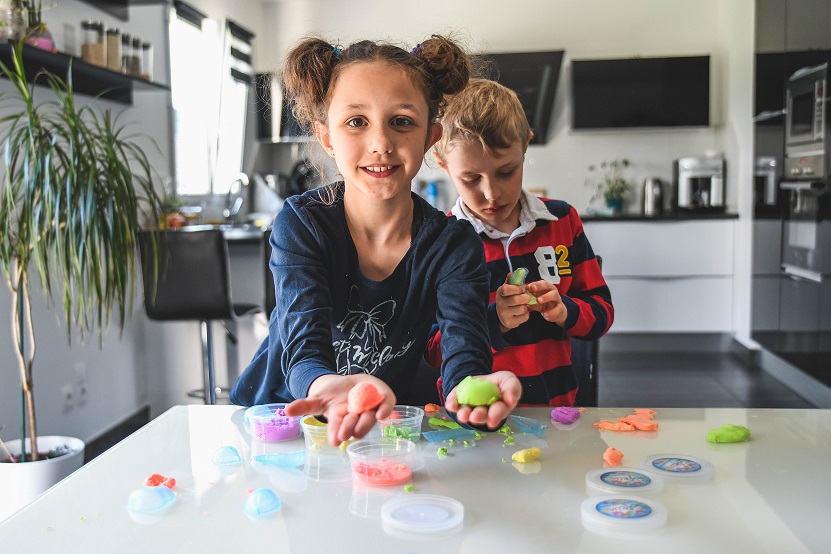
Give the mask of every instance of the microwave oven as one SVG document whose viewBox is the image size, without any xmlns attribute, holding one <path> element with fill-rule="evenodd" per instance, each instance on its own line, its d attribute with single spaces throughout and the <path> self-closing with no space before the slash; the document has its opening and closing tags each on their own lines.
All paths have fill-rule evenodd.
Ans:
<svg viewBox="0 0 831 554">
<path fill-rule="evenodd" d="M 793 74 L 786 85 L 785 166 L 785 178 L 809 178 L 825 176 L 826 150 L 826 120 L 825 107 L 827 72 L 827 64 L 803 68 Z M 809 157 L 813 161 L 806 163 L 805 157 Z"/>
</svg>

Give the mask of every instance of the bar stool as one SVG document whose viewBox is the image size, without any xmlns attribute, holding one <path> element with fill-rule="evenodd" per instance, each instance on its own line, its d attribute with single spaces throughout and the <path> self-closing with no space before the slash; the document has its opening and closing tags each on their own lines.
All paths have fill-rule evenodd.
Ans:
<svg viewBox="0 0 831 554">
<path fill-rule="evenodd" d="M 263 232 L 262 238 L 261 249 L 264 271 L 264 283 L 265 287 L 264 296 L 265 314 L 267 319 L 270 319 L 271 314 L 276 305 L 275 290 L 275 286 L 273 276 L 269 264 L 272 252 L 272 248 L 269 241 L 271 233 L 271 229 Z"/>
<path fill-rule="evenodd" d="M 188 392 L 188 396 L 204 399 L 206 404 L 215 404 L 217 392 L 223 392 L 215 386 L 215 378 L 211 321 L 220 319 L 226 328 L 226 337 L 232 342 L 236 342 L 236 338 L 228 329 L 224 322 L 263 311 L 259 305 L 247 303 L 234 303 L 231 298 L 230 281 L 230 264 L 227 243 L 221 230 L 182 231 L 164 230 L 141 231 L 139 238 L 144 288 L 144 303 L 147 316 L 151 319 L 161 321 L 176 321 L 199 320 L 201 329 L 203 375 L 203 389 Z M 154 250 L 159 254 L 153 257 Z"/>
</svg>

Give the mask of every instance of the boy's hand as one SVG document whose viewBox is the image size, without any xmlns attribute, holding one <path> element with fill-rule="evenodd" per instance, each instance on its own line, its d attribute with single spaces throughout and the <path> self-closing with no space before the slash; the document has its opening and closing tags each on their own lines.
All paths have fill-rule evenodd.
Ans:
<svg viewBox="0 0 831 554">
<path fill-rule="evenodd" d="M 391 389 L 385 382 L 369 374 L 319 376 L 309 388 L 309 396 L 304 399 L 298 399 L 286 406 L 286 415 L 299 416 L 310 414 L 323 414 L 328 420 L 328 438 L 331 445 L 336 446 L 353 436 L 358 439 L 366 435 L 378 420 L 387 418 L 395 406 L 396 398 Z M 347 396 L 352 387 L 361 381 L 370 381 L 385 398 L 375 409 L 359 414 L 349 414 L 347 407 Z"/>
<path fill-rule="evenodd" d="M 529 310 L 540 312 L 540 313 L 546 321 L 552 322 L 562 327 L 566 321 L 568 313 L 556 286 L 544 280 L 540 280 L 527 285 L 528 290 L 537 298 L 537 304 L 529 306 Z"/>
<path fill-rule="evenodd" d="M 500 323 L 500 330 L 503 334 L 517 327 L 529 319 L 529 310 L 527 304 L 531 300 L 531 296 L 526 292 L 524 286 L 509 284 L 510 273 L 506 278 L 504 284 L 497 289 L 495 299 L 497 315 Z"/>
<path fill-rule="evenodd" d="M 455 388 L 450 392 L 445 400 L 446 409 L 456 413 L 456 417 L 459 422 L 474 425 L 487 425 L 488 429 L 497 430 L 500 425 L 508 416 L 518 402 L 522 392 L 522 386 L 515 374 L 508 371 L 498 371 L 488 375 L 477 376 L 477 378 L 487 379 L 496 384 L 500 391 L 502 399 L 488 406 L 479 406 L 475 407 L 458 404 Z"/>
</svg>

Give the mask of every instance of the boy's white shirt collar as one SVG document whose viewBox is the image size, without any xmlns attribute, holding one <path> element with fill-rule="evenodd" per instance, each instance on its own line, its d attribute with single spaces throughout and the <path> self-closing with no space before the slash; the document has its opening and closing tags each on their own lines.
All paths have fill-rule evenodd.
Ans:
<svg viewBox="0 0 831 554">
<path fill-rule="evenodd" d="M 483 222 L 471 212 L 463 202 L 460 196 L 450 213 L 458 219 L 463 219 L 469 221 L 477 232 L 486 234 L 491 239 L 502 239 L 514 236 L 527 234 L 535 228 L 538 219 L 552 221 L 559 220 L 547 208 L 542 200 L 531 193 L 522 188 L 522 193 L 519 198 L 520 208 L 519 226 L 515 231 L 509 234 L 504 233 Z"/>
</svg>

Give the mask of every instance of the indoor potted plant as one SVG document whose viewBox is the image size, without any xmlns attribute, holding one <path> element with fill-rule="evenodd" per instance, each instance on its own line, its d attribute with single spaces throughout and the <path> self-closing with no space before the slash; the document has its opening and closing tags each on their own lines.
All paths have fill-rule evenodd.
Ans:
<svg viewBox="0 0 831 554">
<path fill-rule="evenodd" d="M 613 160 L 609 162 L 605 161 L 601 162 L 599 166 L 591 165 L 588 168 L 590 175 L 586 182 L 587 186 L 594 187 L 594 193 L 591 199 L 592 202 L 601 198 L 605 200 L 606 205 L 612 213 L 620 213 L 623 208 L 623 203 L 631 188 L 629 181 L 623 175 L 624 170 L 631 165 L 627 158 Z"/>
<path fill-rule="evenodd" d="M 83 338 L 96 328 L 102 341 L 102 331 L 109 323 L 112 312 L 116 311 L 121 329 L 132 306 L 138 235 L 143 219 L 158 221 L 161 200 L 154 187 L 150 165 L 142 149 L 108 110 L 76 105 L 71 78 L 66 81 L 49 73 L 39 73 L 34 80 L 48 84 L 55 99 L 48 102 L 35 102 L 35 86 L 28 83 L 23 60 L 24 38 L 12 45 L 12 66 L 0 63 L 0 73 L 11 81 L 12 91 L 0 96 L 0 154 L 3 158 L 0 186 L 0 267 L 11 294 L 12 337 L 19 369 L 25 408 L 24 430 L 17 446 L 19 459 L 8 460 L 7 450 L 14 452 L 14 441 L 7 441 L 0 450 L 0 461 L 20 462 L 0 464 L 0 471 L 9 472 L 11 467 L 33 466 L 47 450 L 60 449 L 62 445 L 45 445 L 38 437 L 33 388 L 35 338 L 30 299 L 32 278 L 36 275 L 47 299 L 52 301 L 53 284 L 60 288 L 62 312 L 70 342 L 74 326 Z"/>
</svg>

